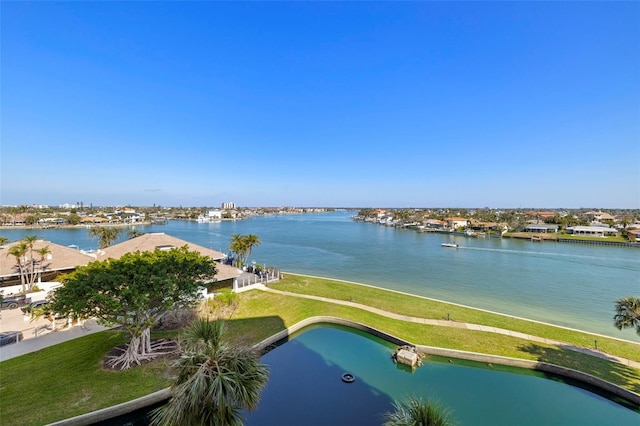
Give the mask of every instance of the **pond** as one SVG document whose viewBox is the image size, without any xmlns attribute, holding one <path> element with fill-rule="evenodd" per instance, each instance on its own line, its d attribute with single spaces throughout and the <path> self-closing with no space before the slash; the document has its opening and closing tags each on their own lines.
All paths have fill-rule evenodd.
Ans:
<svg viewBox="0 0 640 426">
<path fill-rule="evenodd" d="M 393 363 L 391 359 L 395 346 L 368 334 L 344 327 L 322 325 L 302 332 L 293 339 L 264 355 L 263 360 L 270 368 L 270 379 L 264 391 L 259 408 L 248 415 L 246 425 L 331 425 L 340 424 L 381 425 L 384 413 L 392 410 L 393 402 L 413 395 L 436 401 L 450 408 L 459 425 L 565 425 L 569 424 L 592 425 L 612 424 L 621 425 L 640 425 L 640 413 L 587 390 L 556 380 L 548 380 L 543 373 L 520 369 L 490 368 L 483 364 L 456 360 L 442 362 L 426 360 L 423 365 L 412 372 Z M 356 380 L 349 384 L 342 382 L 341 375 L 345 372 L 353 373 Z"/>
<path fill-rule="evenodd" d="M 458 425 L 591 425 L 614 424 L 618 426 L 640 424 L 640 410 L 630 408 L 584 388 L 572 385 L 563 380 L 536 371 L 496 366 L 453 359 L 427 358 L 421 367 L 413 370 L 394 364 L 391 358 L 395 346 L 367 333 L 336 325 L 323 324 L 306 328 L 263 356 L 262 361 L 269 366 L 270 378 L 262 394 L 260 405 L 255 411 L 246 414 L 246 425 L 340 425 L 344 424 L 367 425 L 382 425 L 384 413 L 393 410 L 393 403 L 411 395 L 438 402 L 450 409 Z M 104 423 L 109 425 L 143 424 L 144 412 Z M 341 377 L 346 371 L 356 378 L 352 383 L 345 383 Z"/>
</svg>

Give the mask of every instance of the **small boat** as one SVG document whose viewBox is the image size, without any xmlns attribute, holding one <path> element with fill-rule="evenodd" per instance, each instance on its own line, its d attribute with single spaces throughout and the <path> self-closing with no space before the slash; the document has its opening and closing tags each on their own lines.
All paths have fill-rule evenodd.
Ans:
<svg viewBox="0 0 640 426">
<path fill-rule="evenodd" d="M 441 246 L 444 247 L 457 248 L 458 246 L 458 244 L 454 243 L 442 243 Z"/>
</svg>

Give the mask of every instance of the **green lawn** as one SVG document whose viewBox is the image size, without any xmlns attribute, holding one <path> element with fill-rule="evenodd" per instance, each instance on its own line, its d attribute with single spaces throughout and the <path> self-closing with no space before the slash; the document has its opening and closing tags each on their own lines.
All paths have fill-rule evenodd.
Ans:
<svg viewBox="0 0 640 426">
<path fill-rule="evenodd" d="M 287 274 L 286 278 L 279 283 L 270 286 L 271 288 L 296 293 L 327 297 L 334 299 L 354 302 L 378 308 L 387 311 L 415 317 L 433 319 L 450 319 L 456 321 L 490 326 L 514 331 L 564 342 L 579 346 L 592 348 L 596 339 L 598 344 L 598 349 L 607 353 L 640 362 L 640 344 L 627 342 L 583 332 L 579 332 L 487 312 L 377 288 L 342 282 L 334 280 L 297 275 Z"/>
<path fill-rule="evenodd" d="M 127 337 L 123 333 L 110 331 L 93 334 L 0 363 L 0 423 L 16 425 L 40 425 L 106 407 L 154 392 L 168 386 L 166 361 L 158 361 L 124 372 L 104 371 L 101 366 L 101 359 L 112 348 L 125 342 Z M 228 322 L 230 332 L 235 339 L 256 343 L 308 317 L 323 315 L 340 317 L 363 323 L 414 343 L 548 362 L 581 370 L 625 387 L 635 392 L 640 392 L 640 370 L 571 351 L 552 345 L 540 344 L 508 336 L 453 328 L 422 325 L 394 320 L 357 308 L 255 290 L 239 294 L 240 305 Z M 386 310 L 426 318 L 446 318 L 448 313 L 453 320 L 493 325 L 574 343 L 583 342 L 589 347 L 594 336 L 546 326 L 369 287 L 288 274 L 285 280 L 273 288 L 320 295 L 363 303 Z M 598 346 L 604 346 L 608 352 L 637 359 L 640 345 L 598 338 Z"/>
</svg>

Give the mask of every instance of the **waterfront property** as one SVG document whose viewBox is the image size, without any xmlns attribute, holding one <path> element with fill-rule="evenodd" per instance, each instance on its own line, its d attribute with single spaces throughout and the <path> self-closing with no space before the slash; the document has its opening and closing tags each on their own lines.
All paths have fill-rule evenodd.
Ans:
<svg viewBox="0 0 640 426">
<path fill-rule="evenodd" d="M 257 234 L 264 243 L 255 249 L 250 260 L 262 265 L 275 266 L 281 270 L 358 282 L 556 324 L 636 341 L 635 333 L 621 332 L 612 327 L 612 305 L 617 298 L 637 293 L 637 278 L 640 273 L 640 251 L 621 242 L 607 247 L 608 239 L 597 237 L 598 244 L 547 244 L 531 243 L 531 233 L 522 233 L 526 239 L 502 238 L 469 238 L 453 233 L 420 233 L 409 229 L 380 226 L 352 220 L 353 212 L 339 211 L 330 213 L 262 216 L 247 220 L 199 224 L 194 221 L 170 221 L 165 225 L 135 226 L 140 232 L 162 232 L 192 243 L 224 252 L 233 234 Z M 86 228 L 33 230 L 3 229 L 0 234 L 13 241 L 32 234 L 61 245 L 75 244 L 86 250 L 97 247 L 97 241 L 88 238 Z M 442 250 L 442 242 L 455 242 L 461 247 L 457 250 Z M 120 241 L 126 240 L 126 233 L 121 233 Z"/>
<path fill-rule="evenodd" d="M 515 336 L 507 336 L 467 329 L 431 326 L 382 316 L 348 305 L 350 297 L 359 302 L 389 309 L 393 307 L 409 315 L 428 315 L 446 319 L 449 312 L 452 320 L 479 323 L 499 324 L 523 332 L 588 345 L 594 336 L 503 317 L 365 286 L 356 286 L 347 283 L 288 275 L 289 284 L 277 284 L 292 290 L 297 287 L 332 293 L 333 297 L 345 301 L 344 305 L 256 291 L 241 294 L 238 308 L 229 322 L 230 331 L 245 341 L 258 342 L 309 317 L 328 314 L 371 326 L 407 340 L 423 344 L 559 364 L 600 376 L 636 392 L 640 391 L 640 373 L 634 368 L 566 349 L 566 345 L 559 346 L 527 341 Z M 15 422 L 15 424 L 42 424 L 123 402 L 161 389 L 162 377 L 158 377 L 158 371 L 164 371 L 162 364 L 154 363 L 129 372 L 116 373 L 103 371 L 100 367 L 100 359 L 112 346 L 122 343 L 122 335 L 115 332 L 86 336 L 91 342 L 82 345 L 85 338 L 48 348 L 27 357 L 20 357 L 2 362 L 3 379 L 7 386 L 0 396 L 0 414 L 20 417 L 20 406 L 38 404 L 42 409 L 32 423 Z M 610 353 L 625 354 L 629 357 L 638 354 L 637 345 L 598 337 L 598 345 Z M 66 393 L 52 394 L 50 389 L 55 387 L 66 388 Z M 65 361 L 51 365 L 51 359 L 61 359 Z M 111 391 L 103 395 L 104 385 Z"/>
</svg>

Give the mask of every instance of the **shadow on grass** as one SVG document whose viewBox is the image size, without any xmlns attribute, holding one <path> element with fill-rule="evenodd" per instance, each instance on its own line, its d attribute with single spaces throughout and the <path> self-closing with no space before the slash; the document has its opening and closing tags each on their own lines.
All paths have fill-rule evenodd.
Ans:
<svg viewBox="0 0 640 426">
<path fill-rule="evenodd" d="M 615 384 L 630 390 L 636 393 L 640 393 L 640 379 L 638 375 L 638 370 L 610 360 L 611 358 L 605 359 L 588 354 L 589 350 L 583 353 L 560 347 L 547 347 L 538 345 L 534 343 L 529 343 L 518 347 L 518 349 L 535 356 L 538 361 L 568 368 L 583 372 Z M 596 355 L 601 356 L 600 351 Z"/>
</svg>

